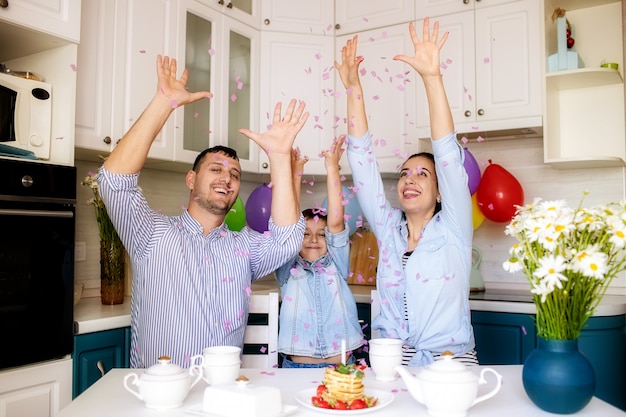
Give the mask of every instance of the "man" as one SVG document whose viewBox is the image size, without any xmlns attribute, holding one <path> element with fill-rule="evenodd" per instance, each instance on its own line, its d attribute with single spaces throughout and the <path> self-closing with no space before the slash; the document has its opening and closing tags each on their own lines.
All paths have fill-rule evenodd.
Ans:
<svg viewBox="0 0 626 417">
<path fill-rule="evenodd" d="M 208 91 L 192 93 L 186 90 L 187 70 L 177 79 L 177 60 L 157 56 L 158 89 L 155 95 L 141 116 L 125 135 L 105 162 L 99 173 L 100 193 L 115 227 L 130 256 L 133 268 L 133 281 L 131 311 L 131 367 L 148 368 L 162 355 L 170 356 L 173 363 L 188 367 L 190 357 L 201 353 L 205 347 L 216 345 L 242 346 L 247 317 L 251 281 L 270 273 L 298 253 L 303 238 L 304 220 L 300 214 L 292 183 L 291 152 L 295 138 L 307 119 L 304 102 L 297 106 L 293 99 L 282 117 L 280 103 L 276 105 L 272 127 L 262 135 L 246 129 L 238 130 L 255 142 L 269 155 L 272 187 L 271 216 L 268 233 L 261 234 L 247 227 L 237 234 L 229 230 L 223 220 L 239 196 L 241 169 L 235 150 L 225 147 L 213 147 L 201 153 L 186 176 L 186 184 L 190 191 L 188 207 L 180 216 L 170 217 L 159 214 L 150 208 L 137 185 L 140 171 L 145 163 L 151 144 L 175 108 L 211 96 Z"/>
</svg>

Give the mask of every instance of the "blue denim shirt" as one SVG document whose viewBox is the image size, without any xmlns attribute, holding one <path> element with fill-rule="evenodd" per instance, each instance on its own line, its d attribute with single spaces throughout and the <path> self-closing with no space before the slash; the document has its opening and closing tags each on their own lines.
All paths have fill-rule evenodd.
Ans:
<svg viewBox="0 0 626 417">
<path fill-rule="evenodd" d="M 469 280 L 471 268 L 472 237 L 473 233 L 472 214 L 472 204 L 468 186 L 468 178 L 463 164 L 464 153 L 454 133 L 432 142 L 439 190 L 441 197 L 442 208 L 425 226 L 417 246 L 409 258 L 406 267 L 402 268 L 402 257 L 408 246 L 408 230 L 406 217 L 400 209 L 392 207 L 386 196 L 373 151 L 370 132 L 361 138 L 348 137 L 349 144 L 347 152 L 357 196 L 361 208 L 379 242 L 379 259 L 377 273 L 377 284 L 381 305 L 381 314 L 373 319 L 372 328 L 381 330 L 381 337 L 401 338 L 406 345 L 415 347 L 417 352 L 408 366 L 421 366 L 433 362 L 432 353 L 441 353 L 447 349 L 455 354 L 462 354 L 472 350 L 475 345 L 469 305 Z M 404 296 L 408 307 L 408 321 L 404 318 Z"/>
<path fill-rule="evenodd" d="M 349 233 L 347 224 L 343 232 L 334 234 L 325 229 L 328 252 L 314 262 L 310 262 L 299 256 L 281 267 L 276 272 L 282 295 L 279 323 L 278 351 L 287 355 L 307 356 L 317 358 L 327 358 L 341 353 L 341 340 L 346 339 L 346 348 L 349 352 L 363 345 L 363 335 L 358 319 L 356 303 L 347 283 L 349 271 Z"/>
</svg>

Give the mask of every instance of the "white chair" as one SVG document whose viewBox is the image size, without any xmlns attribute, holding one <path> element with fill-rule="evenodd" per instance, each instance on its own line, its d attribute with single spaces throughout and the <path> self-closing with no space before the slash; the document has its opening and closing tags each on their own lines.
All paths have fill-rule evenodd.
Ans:
<svg viewBox="0 0 626 417">
<path fill-rule="evenodd" d="M 371 306 L 370 323 L 371 339 L 380 338 L 380 332 L 372 328 L 373 319 L 380 314 L 380 301 L 377 290 L 371 290 Z"/>
<path fill-rule="evenodd" d="M 278 350 L 277 352 L 278 334 L 279 296 L 278 292 L 271 292 L 267 294 L 252 294 L 250 298 L 250 304 L 248 322 L 244 336 L 244 346 L 242 356 L 242 368 L 274 368 L 278 367 Z"/>
</svg>

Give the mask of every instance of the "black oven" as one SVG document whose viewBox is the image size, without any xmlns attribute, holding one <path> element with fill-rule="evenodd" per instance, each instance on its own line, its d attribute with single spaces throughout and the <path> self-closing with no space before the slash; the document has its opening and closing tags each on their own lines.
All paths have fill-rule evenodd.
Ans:
<svg viewBox="0 0 626 417">
<path fill-rule="evenodd" d="M 72 352 L 73 338 L 73 304 L 76 174 L 75 167 L 62 166 L 6 159 L 0 159 L 0 369 L 38 362 L 65 356 Z"/>
</svg>

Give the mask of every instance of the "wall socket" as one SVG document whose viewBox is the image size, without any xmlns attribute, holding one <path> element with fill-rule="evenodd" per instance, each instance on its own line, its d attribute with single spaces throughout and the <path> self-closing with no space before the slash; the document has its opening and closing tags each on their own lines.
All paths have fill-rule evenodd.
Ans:
<svg viewBox="0 0 626 417">
<path fill-rule="evenodd" d="M 86 242 L 75 242 L 75 261 L 77 262 L 82 261 L 86 261 Z"/>
</svg>

